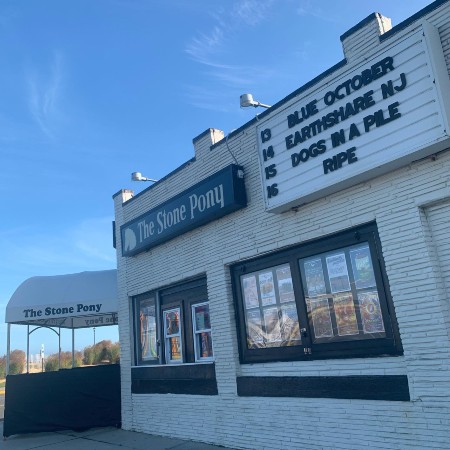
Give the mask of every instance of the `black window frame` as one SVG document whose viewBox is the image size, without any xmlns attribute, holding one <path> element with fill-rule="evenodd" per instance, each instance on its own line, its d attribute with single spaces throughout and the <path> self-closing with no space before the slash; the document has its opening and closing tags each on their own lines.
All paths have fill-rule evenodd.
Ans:
<svg viewBox="0 0 450 450">
<path fill-rule="evenodd" d="M 398 356 L 403 354 L 403 350 L 383 259 L 376 223 L 371 223 L 362 226 L 307 242 L 283 250 L 270 253 L 258 258 L 235 264 L 230 267 L 236 316 L 238 342 L 240 362 L 244 364 L 266 362 L 349 358 L 391 356 Z M 368 241 L 370 250 L 385 331 L 385 337 L 374 339 L 345 339 L 340 342 L 322 343 L 315 342 L 312 338 L 313 328 L 307 312 L 307 304 L 305 298 L 299 261 L 309 257 L 313 257 L 361 244 Z M 299 324 L 302 334 L 302 345 L 265 348 L 248 348 L 245 318 L 245 308 L 241 285 L 241 276 L 269 268 L 289 263 L 294 288 Z"/>
<path fill-rule="evenodd" d="M 192 316 L 192 305 L 209 303 L 207 292 L 207 284 L 206 277 L 202 277 L 189 280 L 170 286 L 135 296 L 132 299 L 133 325 L 134 353 L 134 361 L 137 366 L 154 366 L 158 365 L 171 366 L 179 366 L 185 364 L 198 364 L 213 363 L 214 359 L 207 361 L 195 361 L 195 355 Z M 158 357 L 152 360 L 143 359 L 141 353 L 140 328 L 140 318 L 139 318 L 141 302 L 146 301 L 154 297 L 155 306 L 157 347 Z M 182 361 L 178 363 L 168 363 L 166 357 L 164 327 L 164 311 L 180 307 L 181 342 L 182 350 Z"/>
</svg>

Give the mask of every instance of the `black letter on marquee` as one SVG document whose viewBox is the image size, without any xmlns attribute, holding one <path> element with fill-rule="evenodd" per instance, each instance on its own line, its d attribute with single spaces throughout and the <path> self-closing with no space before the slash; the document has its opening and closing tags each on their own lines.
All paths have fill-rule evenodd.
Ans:
<svg viewBox="0 0 450 450">
<path fill-rule="evenodd" d="M 276 165 L 275 164 L 271 164 L 271 165 L 265 168 L 265 171 L 266 179 L 269 179 L 277 175 Z"/>
<path fill-rule="evenodd" d="M 406 86 L 406 78 L 405 73 L 401 73 L 400 76 L 400 85 L 398 86 L 394 86 L 392 80 L 388 80 L 387 84 L 383 83 L 381 84 L 381 88 L 383 99 L 385 99 L 404 89 Z"/>
<path fill-rule="evenodd" d="M 269 129 L 264 129 L 266 130 L 261 131 L 261 137 L 262 143 L 263 143 L 271 139 L 271 130 Z"/>
<path fill-rule="evenodd" d="M 271 198 L 277 195 L 279 191 L 278 190 L 277 183 L 275 183 L 267 187 L 267 197 L 270 198 Z"/>
<path fill-rule="evenodd" d="M 405 73 L 401 73 L 400 76 L 400 80 L 401 84 L 398 86 L 396 86 L 394 87 L 397 92 L 403 90 L 406 86 L 406 78 Z"/>
<path fill-rule="evenodd" d="M 347 150 L 347 160 L 349 164 L 351 164 L 355 162 L 357 162 L 358 159 L 356 155 L 355 156 L 356 147 L 353 147 Z"/>
<path fill-rule="evenodd" d="M 346 142 L 345 138 L 344 129 L 342 129 L 338 132 L 332 133 L 331 138 L 332 143 L 332 147 L 334 148 Z"/>
<path fill-rule="evenodd" d="M 269 159 L 274 157 L 275 155 L 275 153 L 272 145 L 267 148 L 268 149 L 263 149 L 263 155 L 264 161 L 267 161 Z"/>
<path fill-rule="evenodd" d="M 385 99 L 389 97 L 389 96 L 393 96 L 395 94 L 392 80 L 390 80 L 386 83 L 382 83 L 381 86 L 381 88 L 383 99 Z"/>
<path fill-rule="evenodd" d="M 323 161 L 323 164 L 324 174 L 326 174 L 335 170 L 335 169 L 332 158 L 328 158 Z"/>
<path fill-rule="evenodd" d="M 349 140 L 351 140 L 356 137 L 359 137 L 360 135 L 360 133 L 355 123 L 353 123 L 350 125 L 349 136 Z"/>
</svg>

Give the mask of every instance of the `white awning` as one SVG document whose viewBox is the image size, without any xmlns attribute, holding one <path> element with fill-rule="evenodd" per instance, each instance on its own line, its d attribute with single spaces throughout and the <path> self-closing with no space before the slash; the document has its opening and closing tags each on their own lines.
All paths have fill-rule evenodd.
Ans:
<svg viewBox="0 0 450 450">
<path fill-rule="evenodd" d="M 5 322 L 10 323 L 60 327 L 65 328 L 78 328 L 103 326 L 117 324 L 118 303 L 117 288 L 117 270 L 106 270 L 105 271 L 85 272 L 64 275 L 50 276 L 40 276 L 29 278 L 18 287 L 10 299 L 6 308 Z"/>
</svg>

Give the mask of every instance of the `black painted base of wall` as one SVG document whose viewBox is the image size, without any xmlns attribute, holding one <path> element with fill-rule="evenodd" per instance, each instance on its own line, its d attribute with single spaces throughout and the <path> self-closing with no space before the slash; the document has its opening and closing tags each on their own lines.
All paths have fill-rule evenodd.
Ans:
<svg viewBox="0 0 450 450">
<path fill-rule="evenodd" d="M 237 377 L 237 384 L 238 396 L 249 397 L 292 397 L 315 398 L 353 399 L 374 400 L 403 401 L 410 401 L 410 397 L 407 376 L 401 375 L 389 375 L 385 376 L 341 376 L 317 377 Z"/>
<path fill-rule="evenodd" d="M 151 366 L 132 368 L 132 383 L 131 390 L 133 394 L 165 394 L 169 393 L 176 394 L 205 395 L 218 395 L 215 368 L 214 364 L 195 364 L 191 365 L 167 366 Z"/>
</svg>

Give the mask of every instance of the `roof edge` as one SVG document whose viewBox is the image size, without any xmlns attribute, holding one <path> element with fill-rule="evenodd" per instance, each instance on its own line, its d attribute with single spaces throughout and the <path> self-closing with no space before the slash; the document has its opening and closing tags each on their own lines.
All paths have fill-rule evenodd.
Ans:
<svg viewBox="0 0 450 450">
<path fill-rule="evenodd" d="M 340 36 L 340 41 L 342 42 L 351 35 L 371 22 L 381 16 L 381 14 L 376 12 L 374 12 L 369 15 Z"/>
<path fill-rule="evenodd" d="M 437 8 L 450 1 L 450 0 L 437 0 L 432 3 L 398 24 L 380 36 L 380 42 L 381 42 L 398 32 L 399 32 L 411 24 L 420 19 L 427 14 Z"/>
<path fill-rule="evenodd" d="M 146 188 L 142 191 L 136 194 L 131 198 L 123 203 L 122 206 L 128 204 L 145 193 L 146 193 L 152 189 L 159 184 L 166 180 L 172 176 L 176 173 L 180 171 L 187 166 L 194 162 L 195 162 L 196 158 L 194 157 L 179 166 L 160 179 L 156 182 Z"/>
</svg>

